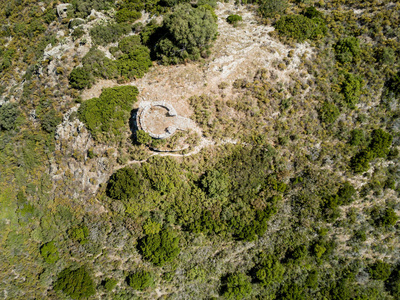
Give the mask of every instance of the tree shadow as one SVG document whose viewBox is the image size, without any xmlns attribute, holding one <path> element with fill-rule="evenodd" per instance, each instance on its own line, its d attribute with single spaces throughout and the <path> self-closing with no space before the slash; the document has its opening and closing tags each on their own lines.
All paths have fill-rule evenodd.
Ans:
<svg viewBox="0 0 400 300">
<path fill-rule="evenodd" d="M 137 131 L 139 130 L 137 120 L 138 109 L 133 109 L 131 112 L 129 122 L 129 127 L 131 131 L 131 135 L 130 138 L 133 144 L 135 145 L 139 145 L 139 143 L 137 141 Z"/>
</svg>

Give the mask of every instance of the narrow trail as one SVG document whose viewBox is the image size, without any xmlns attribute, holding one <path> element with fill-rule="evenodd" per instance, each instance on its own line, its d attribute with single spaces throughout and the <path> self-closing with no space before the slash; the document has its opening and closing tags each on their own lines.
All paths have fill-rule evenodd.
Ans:
<svg viewBox="0 0 400 300">
<path fill-rule="evenodd" d="M 191 151 L 187 153 L 179 154 L 180 153 L 162 152 L 154 152 L 150 156 L 143 160 L 130 160 L 125 164 L 117 167 L 113 170 L 117 170 L 128 166 L 132 164 L 139 164 L 147 162 L 151 157 L 156 156 L 162 156 L 181 157 L 185 157 L 194 155 L 198 153 L 204 148 L 210 146 L 219 146 L 227 144 L 237 144 L 237 140 L 227 139 L 217 143 L 215 141 L 202 137 L 200 143 Z M 246 145 L 246 142 L 242 144 Z"/>
</svg>

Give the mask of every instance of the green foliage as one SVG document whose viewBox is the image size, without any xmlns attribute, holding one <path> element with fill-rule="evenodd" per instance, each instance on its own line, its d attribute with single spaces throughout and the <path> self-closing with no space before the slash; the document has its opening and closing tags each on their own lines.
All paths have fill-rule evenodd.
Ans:
<svg viewBox="0 0 400 300">
<path fill-rule="evenodd" d="M 122 23 L 127 22 L 131 23 L 141 18 L 142 14 L 138 11 L 131 10 L 127 8 L 124 8 L 116 12 L 116 20 L 118 23 Z"/>
<path fill-rule="evenodd" d="M 389 152 L 389 148 L 391 145 L 393 140 L 392 135 L 385 131 L 381 129 L 377 129 L 372 132 L 372 139 L 369 146 L 370 151 L 374 153 L 376 157 L 386 157 L 386 156 Z"/>
<path fill-rule="evenodd" d="M 154 264 L 158 266 L 162 266 L 167 263 L 170 262 L 180 253 L 179 240 L 177 233 L 170 229 L 166 229 L 159 232 L 161 233 L 149 235 L 142 239 L 139 244 L 139 248 L 144 258 L 148 260 Z"/>
<path fill-rule="evenodd" d="M 72 36 L 74 41 L 80 39 L 85 33 L 85 32 L 81 26 L 80 26 L 76 28 L 75 28 L 72 34 L 70 35 Z"/>
<path fill-rule="evenodd" d="M 327 124 L 331 124 L 332 123 L 337 119 L 340 114 L 339 110 L 335 104 L 327 102 L 324 102 L 319 112 L 320 113 L 320 117 L 323 122 Z"/>
<path fill-rule="evenodd" d="M 395 211 L 391 208 L 387 208 L 383 211 L 376 207 L 371 212 L 371 216 L 373 220 L 375 225 L 379 227 L 385 226 L 386 227 L 393 226 L 397 223 L 398 219 L 398 217 Z"/>
<path fill-rule="evenodd" d="M 47 263 L 53 264 L 54 263 L 59 259 L 59 256 L 57 248 L 55 245 L 56 244 L 52 241 L 45 244 L 40 248 L 40 251 L 41 255 Z"/>
<path fill-rule="evenodd" d="M 152 139 L 150 135 L 146 132 L 142 130 L 138 130 L 137 132 L 136 130 L 136 139 L 139 144 L 142 144 L 147 145 L 151 143 Z"/>
<path fill-rule="evenodd" d="M 228 175 L 215 169 L 214 169 L 207 172 L 204 176 L 201 181 L 202 186 L 210 198 L 214 198 L 222 200 L 228 197 L 229 193 L 230 181 Z"/>
<path fill-rule="evenodd" d="M 230 15 L 226 18 L 227 22 L 233 25 L 237 24 L 238 22 L 242 21 L 242 16 L 233 14 L 234 15 Z"/>
<path fill-rule="evenodd" d="M 277 14 L 283 14 L 286 9 L 288 5 L 288 1 L 286 0 L 266 0 L 264 1 L 260 1 L 259 10 L 260 14 L 265 18 L 269 17 L 273 17 Z"/>
<path fill-rule="evenodd" d="M 362 145 L 365 141 L 365 135 L 363 130 L 361 129 L 355 129 L 351 131 L 350 134 L 349 144 L 353 146 L 358 146 Z"/>
<path fill-rule="evenodd" d="M 107 195 L 111 198 L 121 200 L 127 200 L 136 196 L 140 191 L 140 183 L 138 177 L 137 170 L 135 169 L 126 167 L 122 169 L 117 170 L 111 177 L 107 186 Z"/>
<path fill-rule="evenodd" d="M 131 274 L 127 277 L 127 282 L 129 286 L 136 290 L 144 290 L 150 287 L 154 286 L 154 275 L 150 272 L 142 270 Z"/>
<path fill-rule="evenodd" d="M 93 41 L 96 45 L 100 45 L 104 46 L 110 43 L 114 43 L 117 42 L 120 37 L 127 34 L 131 31 L 131 26 L 130 26 L 126 24 L 110 23 L 111 24 L 102 25 L 100 24 L 93 27 L 90 31 L 90 37 L 91 35 Z"/>
<path fill-rule="evenodd" d="M 121 129 L 127 124 L 133 104 L 135 103 L 138 92 L 137 88 L 133 86 L 120 86 L 122 87 L 108 88 L 104 89 L 99 98 L 93 98 L 83 102 L 79 108 L 78 113 L 79 118 L 86 126 L 96 140 L 104 140 L 107 138 L 113 141 L 121 139 Z"/>
<path fill-rule="evenodd" d="M 224 285 L 223 296 L 227 298 L 228 299 L 243 299 L 250 295 L 252 288 L 250 280 L 250 278 L 244 274 L 240 272 L 236 272 L 238 273 L 229 274 L 224 281 Z"/>
<path fill-rule="evenodd" d="M 104 286 L 107 291 L 111 292 L 116 286 L 118 282 L 118 280 L 111 278 L 107 278 L 104 282 Z"/>
<path fill-rule="evenodd" d="M 278 299 L 287 300 L 303 300 L 307 299 L 305 296 L 305 292 L 302 286 L 292 283 L 293 284 L 288 284 L 282 287 L 281 291 L 280 289 L 280 294 Z"/>
<path fill-rule="evenodd" d="M 318 11 L 315 7 L 311 6 L 309 7 L 308 7 L 304 10 L 303 15 L 310 19 L 315 18 L 321 18 L 321 20 L 323 16 L 321 12 Z"/>
<path fill-rule="evenodd" d="M 353 62 L 357 61 L 359 59 L 360 55 L 360 44 L 358 39 L 354 37 L 345 37 L 337 42 L 334 47 L 334 48 L 336 55 L 337 60 L 342 63 Z"/>
<path fill-rule="evenodd" d="M 83 57 L 82 61 L 83 67 L 86 72 L 90 74 L 90 76 L 99 77 L 106 79 L 111 79 L 117 77 L 118 73 L 115 61 L 112 60 L 106 57 L 105 56 L 104 52 L 94 47 L 89 50 L 89 52 Z"/>
<path fill-rule="evenodd" d="M 40 117 L 41 123 L 43 130 L 44 130 L 49 133 L 54 133 L 56 129 L 57 125 L 59 125 L 60 124 L 62 120 L 62 116 L 53 109 L 47 112 L 47 113 Z"/>
<path fill-rule="evenodd" d="M 278 259 L 270 255 L 265 258 L 257 268 L 256 274 L 256 278 L 261 284 L 262 285 L 269 285 L 273 283 L 278 282 L 278 283 L 282 281 L 285 270 L 285 267 L 280 263 Z"/>
<path fill-rule="evenodd" d="M 392 77 L 388 82 L 388 86 L 389 90 L 393 92 L 396 95 L 400 95 L 400 71 L 393 75 Z"/>
<path fill-rule="evenodd" d="M 68 229 L 68 231 L 67 232 L 70 238 L 78 242 L 83 245 L 87 243 L 87 238 L 89 235 L 89 229 L 84 225 L 79 225 Z"/>
<path fill-rule="evenodd" d="M 369 273 L 372 279 L 379 280 L 387 280 L 389 277 L 391 273 L 391 268 L 390 264 L 377 260 L 373 265 L 369 267 Z"/>
<path fill-rule="evenodd" d="M 217 33 L 217 26 L 215 20 L 210 11 L 206 8 L 201 6 L 194 8 L 188 4 L 182 4 L 175 7 L 173 12 L 165 17 L 163 24 L 164 37 L 160 39 L 156 45 L 156 52 L 159 59 L 166 63 L 178 63 L 188 59 L 194 60 L 199 59 L 201 55 L 205 55 L 207 50 L 210 46 Z"/>
<path fill-rule="evenodd" d="M 354 109 L 356 104 L 358 103 L 360 95 L 361 95 L 361 89 L 363 84 L 363 80 L 361 78 L 354 75 L 350 73 L 345 73 L 344 75 L 344 79 L 341 84 L 341 92 L 344 97 L 345 102 L 349 108 Z"/>
<path fill-rule="evenodd" d="M 298 41 L 299 42 L 303 42 L 308 39 L 318 39 L 326 35 L 327 29 L 325 22 L 321 19 L 317 18 L 311 19 L 306 17 L 302 15 L 288 15 L 283 17 L 278 21 L 276 22 L 275 27 L 279 32 L 281 34 L 288 37 Z"/>
<path fill-rule="evenodd" d="M 74 270 L 70 268 L 65 269 L 59 273 L 57 280 L 54 285 L 54 290 L 62 290 L 66 294 L 75 299 L 83 299 L 95 294 L 95 286 L 91 278 L 89 273 L 84 266 Z"/>
<path fill-rule="evenodd" d="M 8 103 L 10 102 L 3 104 L 0 108 L 0 129 L 3 130 L 12 130 L 16 128 L 16 121 L 20 113 L 20 112 L 16 103 Z"/>
<path fill-rule="evenodd" d="M 85 18 L 90 14 L 93 9 L 97 11 L 106 10 L 112 7 L 113 0 L 69 0 L 68 2 L 72 4 L 72 11 L 70 12 L 71 16 L 73 16 L 77 18 Z"/>
<path fill-rule="evenodd" d="M 369 168 L 369 164 L 371 160 L 375 157 L 373 152 L 368 150 L 365 150 L 361 151 L 352 158 L 350 164 L 351 167 L 355 173 L 361 173 L 366 172 Z"/>
<path fill-rule="evenodd" d="M 71 86 L 72 87 L 78 89 L 83 89 L 87 87 L 90 88 L 93 82 L 93 79 L 90 72 L 89 72 L 85 69 L 82 67 L 77 67 L 72 70 L 69 76 L 69 82 Z"/>
</svg>

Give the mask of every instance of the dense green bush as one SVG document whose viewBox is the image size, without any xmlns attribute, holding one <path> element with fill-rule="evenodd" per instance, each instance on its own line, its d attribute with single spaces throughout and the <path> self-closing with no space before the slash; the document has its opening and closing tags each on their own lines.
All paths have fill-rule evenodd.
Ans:
<svg viewBox="0 0 400 300">
<path fill-rule="evenodd" d="M 341 83 L 341 92 L 344 97 L 345 102 L 349 108 L 354 109 L 356 104 L 358 103 L 360 95 L 361 95 L 361 89 L 363 84 L 363 80 L 361 78 L 354 75 L 350 73 L 346 73 L 345 72 L 343 81 Z"/>
<path fill-rule="evenodd" d="M 4 103 L 0 108 L 0 129 L 3 130 L 10 130 L 15 129 L 16 125 L 16 121 L 18 117 L 20 112 L 16 103 Z"/>
<path fill-rule="evenodd" d="M 369 267 L 369 273 L 372 279 L 379 280 L 387 280 L 389 277 L 391 272 L 391 268 L 390 264 L 377 260 L 374 264 Z"/>
<path fill-rule="evenodd" d="M 209 10 L 201 6 L 194 8 L 188 4 L 182 4 L 175 7 L 173 12 L 165 17 L 163 24 L 164 37 L 160 39 L 156 45 L 156 52 L 159 59 L 166 63 L 178 63 L 188 59 L 194 60 L 199 59 L 201 55 L 205 55 L 207 49 L 211 46 L 212 40 L 216 37 L 217 31 L 217 26 L 214 18 Z"/>
<path fill-rule="evenodd" d="M 72 87 L 78 89 L 82 89 L 87 87 L 91 87 L 93 80 L 92 74 L 82 67 L 77 67 L 72 70 L 69 76 L 69 82 Z"/>
<path fill-rule="evenodd" d="M 353 146 L 358 146 L 362 145 L 365 141 L 365 135 L 363 130 L 361 129 L 355 129 L 351 131 L 350 134 L 349 144 Z"/>
<path fill-rule="evenodd" d="M 340 114 L 339 110 L 335 104 L 327 102 L 324 102 L 319 112 L 320 116 L 321 119 L 324 123 L 329 124 L 333 123 L 338 117 Z"/>
<path fill-rule="evenodd" d="M 69 228 L 67 232 L 68 234 L 71 239 L 80 243 L 81 244 L 85 244 L 87 243 L 87 239 L 89 235 L 89 229 L 84 225 L 80 225 Z"/>
<path fill-rule="evenodd" d="M 95 286 L 91 278 L 89 273 L 84 266 L 74 270 L 70 268 L 64 269 L 58 276 L 57 280 L 54 285 L 54 290 L 61 290 L 65 293 L 71 297 L 75 299 L 81 299 L 89 297 L 95 294 Z"/>
<path fill-rule="evenodd" d="M 122 138 L 121 135 L 121 130 L 128 122 L 131 110 L 133 105 L 136 101 L 136 97 L 138 93 L 138 89 L 133 86 L 120 86 L 122 87 L 108 88 L 103 90 L 99 98 L 93 98 L 83 102 L 78 111 L 79 118 L 86 126 L 96 140 L 104 140 L 107 138 L 112 141 L 117 141 Z"/>
<path fill-rule="evenodd" d="M 118 68 L 119 76 L 130 79 L 143 77 L 144 75 L 152 65 L 152 62 L 150 58 L 150 50 L 145 46 L 141 45 L 139 36 L 131 36 L 125 38 L 121 40 L 119 44 L 119 48 L 123 54 L 120 56 L 116 62 L 117 68 Z"/>
<path fill-rule="evenodd" d="M 124 168 L 116 171 L 111 177 L 108 183 L 107 188 L 107 195 L 111 198 L 121 200 L 127 200 L 135 197 L 140 191 L 140 183 L 138 177 L 138 173 L 137 169 L 131 168 Z"/>
<path fill-rule="evenodd" d="M 144 258 L 148 260 L 157 266 L 161 266 L 171 261 L 180 253 L 179 240 L 177 233 L 170 229 L 165 229 L 167 230 L 163 230 L 157 234 L 149 235 L 145 237 L 141 240 L 139 244 L 139 248 Z"/>
<path fill-rule="evenodd" d="M 242 21 L 242 17 L 239 15 L 238 15 L 232 14 L 234 15 L 230 15 L 226 18 L 227 22 L 234 25 L 241 21 Z"/>
<path fill-rule="evenodd" d="M 325 22 L 321 19 L 317 18 L 311 19 L 306 17 L 302 15 L 286 15 L 276 22 L 275 27 L 279 32 L 281 34 L 288 37 L 298 41 L 299 42 L 303 42 L 308 39 L 318 39 L 326 35 L 327 29 Z"/>
<path fill-rule="evenodd" d="M 83 58 L 82 62 L 84 70 L 88 73 L 93 77 L 100 77 L 105 79 L 109 79 L 116 78 L 118 74 L 116 63 L 112 60 L 106 57 L 103 51 L 100 50 L 93 46 Z"/>
<path fill-rule="evenodd" d="M 310 19 L 315 18 L 321 18 L 321 20 L 323 16 L 321 12 L 318 11 L 315 7 L 311 6 L 309 7 L 308 7 L 304 10 L 303 15 Z"/>
<path fill-rule="evenodd" d="M 342 63 L 350 62 L 354 62 L 358 60 L 360 56 L 360 44 L 358 39 L 354 37 L 345 37 L 337 42 L 334 47 L 334 48 L 336 55 L 337 60 Z"/>
<path fill-rule="evenodd" d="M 131 23 L 141 18 L 142 15 L 141 14 L 139 11 L 135 11 L 127 8 L 123 8 L 123 9 L 117 11 L 116 16 L 116 21 L 119 23 L 129 22 Z"/>
<path fill-rule="evenodd" d="M 55 242 L 49 242 L 45 244 L 40 248 L 41 257 L 42 256 L 46 262 L 51 264 L 56 262 L 59 258 L 59 256 L 57 248 L 54 243 Z"/>
<path fill-rule="evenodd" d="M 372 132 L 372 139 L 370 143 L 369 148 L 375 155 L 377 157 L 386 157 L 386 156 L 389 152 L 389 148 L 391 145 L 393 140 L 392 135 L 385 131 L 381 129 L 377 129 Z"/>
<path fill-rule="evenodd" d="M 136 290 L 144 290 L 150 287 L 154 286 L 154 275 L 150 272 L 142 270 L 131 274 L 127 277 L 127 282 L 129 286 Z"/>
<path fill-rule="evenodd" d="M 119 282 L 115 279 L 111 278 L 107 278 L 103 283 L 104 286 L 106 290 L 110 292 L 115 288 L 118 283 Z"/>
<path fill-rule="evenodd" d="M 223 292 L 223 296 L 227 298 L 228 299 L 243 299 L 245 298 L 251 293 L 252 289 L 250 278 L 244 274 L 240 272 L 236 272 L 238 273 L 229 274 L 224 281 Z"/>
<path fill-rule="evenodd" d="M 394 226 L 397 222 L 398 221 L 398 217 L 395 211 L 391 208 L 387 208 L 383 211 L 382 212 L 379 208 L 375 207 L 371 212 L 371 216 L 375 225 L 379 227 L 386 226 L 386 227 L 390 226 Z"/>
<path fill-rule="evenodd" d="M 371 160 L 375 157 L 373 152 L 369 150 L 363 150 L 356 154 L 351 160 L 350 165 L 354 172 L 357 173 L 361 173 L 366 172 L 369 168 L 369 164 Z"/>
<path fill-rule="evenodd" d="M 390 79 L 388 83 L 389 90 L 393 92 L 397 95 L 400 95 L 400 71 L 393 75 Z"/>
<path fill-rule="evenodd" d="M 142 130 L 138 130 L 137 132 L 136 130 L 136 139 L 139 144 L 149 145 L 151 143 L 152 139 L 150 135 L 146 132 Z"/>
<path fill-rule="evenodd" d="M 132 30 L 130 25 L 114 23 L 115 24 L 111 23 L 111 24 L 102 25 L 100 24 L 93 27 L 90 31 L 90 35 L 92 38 L 93 42 L 97 45 L 102 45 L 104 46 L 110 43 L 112 43 L 117 42 L 120 37 L 127 34 Z"/>
<path fill-rule="evenodd" d="M 114 5 L 112 5 L 114 1 L 110 0 L 70 0 L 66 2 L 68 2 L 72 4 L 72 10 L 71 12 L 72 16 L 79 18 L 85 18 L 91 13 L 92 9 L 96 10 L 97 11 L 106 10 L 112 7 Z"/>
<path fill-rule="evenodd" d="M 278 283 L 282 281 L 285 270 L 285 267 L 280 263 L 278 259 L 270 255 L 265 258 L 264 258 L 260 264 L 257 268 L 256 273 L 255 273 L 257 281 L 258 281 L 263 285 L 270 285 L 270 284 L 278 282 Z"/>
<path fill-rule="evenodd" d="M 210 198 L 216 198 L 222 200 L 228 197 L 229 193 L 230 182 L 229 178 L 226 174 L 215 169 L 214 169 L 207 172 L 204 176 L 201 181 L 202 186 Z"/>
<path fill-rule="evenodd" d="M 274 17 L 277 14 L 282 14 L 286 9 L 288 5 L 288 1 L 286 0 L 268 0 L 264 1 L 259 1 L 261 2 L 259 6 L 259 11 L 264 18 L 270 17 Z"/>
</svg>

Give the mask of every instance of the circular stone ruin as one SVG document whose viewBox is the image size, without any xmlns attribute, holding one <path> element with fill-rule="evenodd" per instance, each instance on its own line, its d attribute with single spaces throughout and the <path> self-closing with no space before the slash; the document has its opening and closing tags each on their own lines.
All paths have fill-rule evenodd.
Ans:
<svg viewBox="0 0 400 300">
<path fill-rule="evenodd" d="M 175 126 L 177 114 L 173 106 L 163 101 L 162 101 L 145 104 L 143 107 L 140 107 L 137 116 L 137 122 L 138 128 L 148 133 L 152 137 L 158 139 L 164 139 L 169 137 L 174 134 L 177 128 Z"/>
</svg>

